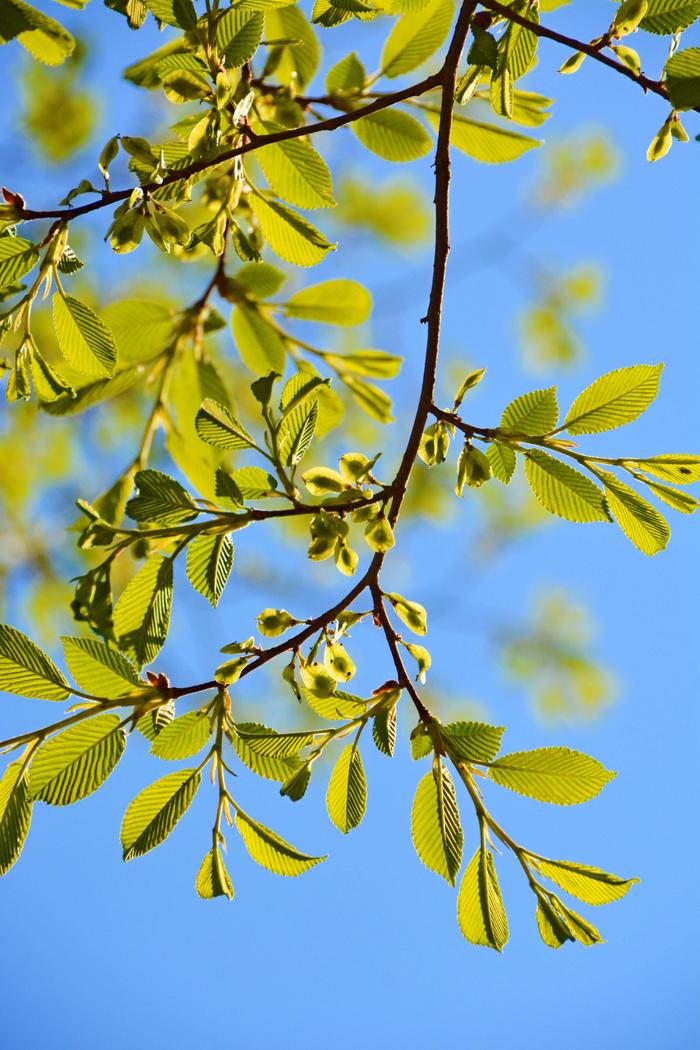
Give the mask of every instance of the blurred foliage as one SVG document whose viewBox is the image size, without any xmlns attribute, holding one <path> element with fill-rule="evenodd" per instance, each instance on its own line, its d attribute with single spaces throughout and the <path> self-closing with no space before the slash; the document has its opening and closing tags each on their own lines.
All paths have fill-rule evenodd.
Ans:
<svg viewBox="0 0 700 1050">
<path fill-rule="evenodd" d="M 574 327 L 575 320 L 579 315 L 591 312 L 599 305 L 602 293 L 602 274 L 598 268 L 582 265 L 562 275 L 539 274 L 538 283 L 541 287 L 541 298 L 522 313 L 519 319 L 519 330 L 526 365 L 538 371 L 559 367 L 568 367 L 578 363 L 583 355 L 583 347 Z"/>
<path fill-rule="evenodd" d="M 21 76 L 22 104 L 19 116 L 20 125 L 29 133 L 29 140 L 44 160 L 52 164 L 65 163 L 90 142 L 96 127 L 99 114 L 99 94 L 85 87 L 82 77 L 86 50 L 79 45 L 68 60 L 58 68 L 43 67 L 28 59 Z"/>
<path fill-rule="evenodd" d="M 612 674 L 597 663 L 590 651 L 595 632 L 590 614 L 584 606 L 571 600 L 565 592 L 559 590 L 540 595 L 534 602 L 531 621 L 518 632 L 507 632 L 501 640 L 501 657 L 504 668 L 510 677 L 527 689 L 536 713 L 544 719 L 573 721 L 594 719 L 614 699 L 616 688 Z"/>
</svg>

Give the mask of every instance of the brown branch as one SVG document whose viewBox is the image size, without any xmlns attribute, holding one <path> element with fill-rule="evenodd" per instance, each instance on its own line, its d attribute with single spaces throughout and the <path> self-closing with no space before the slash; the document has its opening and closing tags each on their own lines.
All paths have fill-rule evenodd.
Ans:
<svg viewBox="0 0 700 1050">
<path fill-rule="evenodd" d="M 652 92 L 667 101 L 671 101 L 667 88 L 663 82 L 649 77 L 642 73 L 638 74 L 621 62 L 605 54 L 601 49 L 601 44 L 586 43 L 529 20 L 526 16 L 518 13 L 508 6 L 495 0 L 481 0 L 481 7 L 496 13 L 510 21 L 526 28 L 539 37 L 551 40 L 575 51 L 581 52 L 614 70 L 618 73 L 636 83 L 646 92 Z M 696 106 L 694 110 L 700 113 L 700 106 Z"/>
<path fill-rule="evenodd" d="M 396 669 L 398 682 L 408 693 L 412 700 L 422 722 L 427 726 L 434 721 L 432 714 L 423 702 L 411 679 L 406 670 L 398 645 L 398 636 L 389 619 L 384 602 L 382 593 L 376 580 L 370 588 L 374 601 L 374 613 L 383 631 Z"/>
<path fill-rule="evenodd" d="M 449 252 L 449 192 L 451 172 L 450 161 L 450 140 L 457 69 L 477 2 L 465 2 L 462 6 L 445 60 L 442 73 L 442 95 L 435 162 L 435 240 L 432 281 L 428 310 L 424 320 L 427 324 L 426 350 L 420 395 L 411 431 L 394 483 L 395 493 L 388 517 L 392 526 L 396 523 L 419 447 L 422 434 L 430 411 L 435 385 L 447 260 Z"/>
<path fill-rule="evenodd" d="M 417 83 L 377 99 L 366 106 L 316 123 L 259 136 L 253 141 L 248 141 L 221 153 L 214 157 L 204 158 L 176 171 L 172 171 L 159 182 L 146 183 L 140 187 L 144 194 L 151 194 L 166 186 L 187 179 L 235 158 L 268 145 L 296 138 L 334 130 L 376 112 L 439 87 L 443 81 L 444 65 L 442 70 Z M 24 221 L 42 219 L 57 219 L 70 220 L 120 202 L 129 198 L 135 187 L 105 192 L 98 200 L 73 208 L 50 210 L 36 210 L 23 207 L 21 216 Z"/>
<path fill-rule="evenodd" d="M 443 87 L 435 161 L 435 204 L 436 224 L 433 274 L 427 316 L 426 354 L 420 393 L 413 424 L 395 479 L 389 487 L 394 493 L 388 517 L 392 525 L 397 521 L 405 495 L 409 478 L 431 407 L 436 377 L 441 317 L 449 243 L 450 136 L 457 69 L 476 4 L 470 0 L 462 5 L 442 69 L 434 79 Z M 363 577 L 337 604 L 309 622 L 304 628 L 288 639 L 269 649 L 247 664 L 241 674 L 241 679 L 278 656 L 297 649 L 316 632 L 329 624 L 368 588 L 375 599 L 375 606 L 398 672 L 421 718 L 426 724 L 432 720 L 432 716 L 421 700 L 403 666 L 393 630 L 387 616 L 378 582 L 385 555 L 377 552 Z M 171 692 L 173 698 L 201 689 L 216 687 L 216 683 L 209 682 L 200 686 Z"/>
</svg>

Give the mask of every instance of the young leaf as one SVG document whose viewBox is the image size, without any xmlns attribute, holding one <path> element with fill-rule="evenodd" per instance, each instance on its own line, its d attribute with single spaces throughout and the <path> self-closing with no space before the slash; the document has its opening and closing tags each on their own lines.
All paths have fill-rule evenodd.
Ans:
<svg viewBox="0 0 700 1050">
<path fill-rule="evenodd" d="M 625 880 L 597 868 L 571 862 L 536 858 L 532 858 L 533 865 L 539 873 L 545 876 L 568 893 L 591 905 L 601 905 L 621 899 L 639 879 L 635 878 Z"/>
<path fill-rule="evenodd" d="M 27 778 L 22 769 L 22 763 L 18 760 L 8 766 L 0 782 L 0 875 L 4 875 L 13 865 L 20 854 L 30 826 L 32 805 L 27 786 Z"/>
<path fill-rule="evenodd" d="M 300 761 L 295 754 L 287 756 L 281 756 L 273 754 L 265 754 L 249 746 L 247 735 L 238 735 L 238 723 L 235 728 L 227 733 L 228 737 L 241 761 L 250 769 L 259 776 L 279 782 L 285 782 L 299 769 Z M 273 730 L 257 723 L 239 723 L 244 734 L 267 732 L 271 736 L 276 735 Z"/>
<path fill-rule="evenodd" d="M 218 845 L 205 855 L 197 875 L 195 886 L 197 894 L 204 899 L 212 899 L 219 896 L 225 896 L 231 901 L 234 896 L 234 890 Z"/>
<path fill-rule="evenodd" d="M 472 762 L 489 762 L 494 759 L 500 748 L 504 727 L 496 727 L 484 723 L 459 721 L 442 726 L 439 731 L 457 758 Z"/>
<path fill-rule="evenodd" d="M 491 763 L 489 770 L 490 776 L 496 783 L 520 794 L 545 802 L 561 805 L 579 804 L 595 797 L 616 774 L 608 770 L 599 762 L 586 754 L 563 747 L 546 747 L 529 751 L 512 753 L 498 758 Z"/>
<path fill-rule="evenodd" d="M 458 895 L 458 922 L 464 937 L 472 944 L 490 947 L 500 952 L 508 941 L 509 932 L 508 921 L 501 894 L 492 853 L 483 847 L 476 851 L 464 873 Z"/>
<path fill-rule="evenodd" d="M 630 465 L 643 472 L 667 481 L 677 484 L 688 484 L 700 480 L 700 456 L 681 454 L 665 454 L 641 460 L 625 461 Z"/>
<path fill-rule="evenodd" d="M 500 442 L 494 442 L 488 446 L 486 454 L 491 466 L 493 476 L 503 484 L 508 484 L 512 478 L 516 467 L 516 454 L 512 448 Z"/>
<path fill-rule="evenodd" d="M 670 537 L 670 529 L 665 519 L 654 507 L 634 490 L 622 482 L 615 475 L 600 470 L 600 476 L 605 487 L 608 506 L 623 532 L 638 549 L 650 557 L 665 548 Z"/>
<path fill-rule="evenodd" d="M 589 478 L 561 461 L 538 449 L 529 449 L 525 459 L 525 471 L 527 479 L 534 494 L 540 504 L 551 513 L 570 521 L 579 522 L 610 521 L 610 516 L 606 507 L 603 493 Z"/>
<path fill-rule="evenodd" d="M 538 436 L 549 433 L 556 427 L 558 416 L 558 409 L 556 391 L 555 386 L 546 389 L 534 391 L 520 396 L 512 401 L 505 409 L 501 417 L 500 428 L 504 430 L 529 436 Z"/>
<path fill-rule="evenodd" d="M 638 365 L 614 370 L 600 377 L 577 397 L 571 407 L 561 427 L 573 435 L 604 432 L 632 422 L 642 414 L 656 398 L 663 364 L 653 365 Z"/>
<path fill-rule="evenodd" d="M 172 761 L 188 758 L 198 753 L 205 747 L 211 736 L 212 730 L 210 718 L 201 710 L 186 713 L 174 719 L 164 726 L 154 738 L 151 749 L 152 754 L 162 759 Z"/>
<path fill-rule="evenodd" d="M 164 644 L 168 632 L 173 592 L 173 568 L 171 559 L 153 553 L 127 585 L 114 608 L 114 630 L 121 650 L 129 656 L 139 668 L 155 659 Z"/>
<path fill-rule="evenodd" d="M 332 207 L 335 203 L 332 193 L 332 181 L 330 172 L 324 160 L 308 140 L 297 138 L 264 146 L 256 151 L 256 159 L 263 171 L 270 187 L 278 197 L 295 206 L 308 209 Z M 281 126 L 267 123 L 262 126 L 263 133 L 267 134 L 282 130 Z"/>
<path fill-rule="evenodd" d="M 138 471 L 133 478 L 140 493 L 128 501 L 125 512 L 136 521 L 156 524 L 164 526 L 177 525 L 191 520 L 196 517 L 199 511 L 193 499 L 180 483 L 166 474 L 152 469 Z"/>
<path fill-rule="evenodd" d="M 235 819 L 236 826 L 252 859 L 275 874 L 294 877 L 301 874 L 317 864 L 325 860 L 325 856 L 315 857 L 301 853 L 270 829 L 259 823 L 237 808 Z"/>
<path fill-rule="evenodd" d="M 285 371 L 286 352 L 286 344 L 278 332 L 258 310 L 244 303 L 239 303 L 232 312 L 231 319 L 232 331 L 235 345 L 245 365 L 257 375 L 263 376 L 272 371 L 280 375 Z"/>
<path fill-rule="evenodd" d="M 88 306 L 71 296 L 56 293 L 53 298 L 53 318 L 60 349 L 64 357 L 75 370 L 86 375 L 110 376 L 114 374 L 117 357 L 117 352 L 112 334 L 106 326 Z"/>
<path fill-rule="evenodd" d="M 201 781 L 201 774 L 195 769 L 185 769 L 168 774 L 145 788 L 129 805 L 124 816 L 121 829 L 121 842 L 125 861 L 141 856 L 164 841 L 187 810 L 193 800 Z"/>
<path fill-rule="evenodd" d="M 288 758 L 298 756 L 301 751 L 312 743 L 314 739 L 314 733 L 302 732 L 278 733 L 266 727 L 255 726 L 239 722 L 236 726 L 236 733 L 245 743 L 249 749 L 259 755 L 280 758 Z"/>
<path fill-rule="evenodd" d="M 233 565 L 234 548 L 229 536 L 222 534 L 207 535 L 202 533 L 189 543 L 187 551 L 187 575 L 191 585 L 209 601 L 212 606 L 217 606 L 227 582 Z"/>
<path fill-rule="evenodd" d="M 473 120 L 456 113 L 454 113 L 450 139 L 452 145 L 472 158 L 482 163 L 495 164 L 507 163 L 518 159 L 530 150 L 544 144 L 542 140 L 538 140 L 505 127 Z M 437 131 L 439 124 L 439 115 L 437 110 L 427 112 L 428 120 Z"/>
<path fill-rule="evenodd" d="M 388 161 L 395 162 L 407 162 L 417 159 L 429 153 L 432 145 L 430 137 L 422 125 L 415 118 L 400 110 L 387 108 L 371 114 L 358 120 L 351 124 L 351 130 L 367 149 Z"/>
<path fill-rule="evenodd" d="M 390 757 L 394 754 L 396 738 L 396 706 L 387 709 L 379 710 L 374 716 L 372 723 L 372 734 L 375 745 L 380 752 Z"/>
<path fill-rule="evenodd" d="M 324 259 L 327 252 L 335 249 L 335 244 L 330 243 L 323 234 L 304 218 L 281 202 L 257 193 L 250 197 L 251 206 L 257 218 L 266 240 L 274 253 L 287 262 L 297 266 L 308 267 L 316 265 Z"/>
<path fill-rule="evenodd" d="M 73 678 L 81 689 L 101 698 L 116 699 L 144 686 L 132 664 L 120 653 L 99 640 L 92 638 L 62 636 L 62 642 L 65 662 Z"/>
<path fill-rule="evenodd" d="M 345 834 L 359 825 L 365 813 L 367 792 L 364 768 L 359 750 L 352 745 L 348 745 L 342 751 L 333 770 L 329 783 L 326 799 L 329 816 L 337 828 Z"/>
<path fill-rule="evenodd" d="M 289 316 L 309 321 L 342 326 L 355 326 L 364 323 L 370 314 L 372 302 L 371 295 L 364 286 L 355 281 L 346 279 L 332 279 L 304 288 L 292 295 L 285 305 L 285 313 Z"/>
<path fill-rule="evenodd" d="M 24 238 L 4 236 L 0 238 L 0 288 L 6 288 L 13 285 L 34 268 L 39 258 L 39 252 L 36 246 Z"/>
<path fill-rule="evenodd" d="M 453 781 L 445 765 L 439 759 L 431 771 L 419 782 L 412 809 L 412 837 L 417 854 L 425 866 L 443 877 L 450 885 L 454 885 L 461 864 L 463 840 L 463 834 Z"/>
<path fill-rule="evenodd" d="M 8 625 L 0 624 L 0 690 L 25 697 L 58 701 L 65 700 L 70 694 L 69 685 L 61 672 L 44 652 L 23 633 Z"/>
<path fill-rule="evenodd" d="M 250 447 L 255 447 L 255 442 L 243 426 L 228 410 L 225 406 L 210 399 L 205 399 L 196 415 L 195 424 L 197 433 L 201 440 L 215 447 L 225 450 L 231 450 Z"/>
<path fill-rule="evenodd" d="M 453 0 L 431 0 L 419 10 L 410 10 L 396 22 L 385 44 L 381 59 L 381 68 L 383 75 L 392 78 L 400 76 L 419 67 L 441 46 L 448 34 L 454 13 Z"/>
<path fill-rule="evenodd" d="M 57 806 L 69 805 L 92 794 L 104 783 L 118 763 L 126 747 L 126 736 L 118 715 L 106 714 L 68 728 L 51 738 L 39 748 L 32 761 L 29 773 L 29 791 L 32 798 Z"/>
</svg>

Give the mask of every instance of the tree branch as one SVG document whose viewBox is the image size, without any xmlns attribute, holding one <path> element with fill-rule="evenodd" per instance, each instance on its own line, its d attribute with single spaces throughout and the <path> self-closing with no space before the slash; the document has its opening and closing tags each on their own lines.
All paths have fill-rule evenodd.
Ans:
<svg viewBox="0 0 700 1050">
<path fill-rule="evenodd" d="M 603 53 L 600 45 L 587 43 L 565 35 L 533 21 L 497 0 L 481 0 L 481 6 L 531 31 L 538 37 L 548 39 L 574 50 L 582 52 L 636 83 L 646 92 L 651 92 L 671 103 L 667 88 L 662 81 L 655 80 L 642 73 L 638 74 L 621 62 Z M 694 107 L 695 111 L 700 112 L 700 107 Z"/>
<path fill-rule="evenodd" d="M 441 85 L 445 66 L 440 71 L 417 83 L 377 99 L 366 106 L 316 123 L 288 129 L 256 137 L 213 157 L 204 158 L 176 171 L 172 171 L 159 182 L 146 183 L 139 187 L 145 194 L 149 194 L 238 157 L 268 145 L 296 138 L 334 130 L 369 115 L 408 99 L 425 93 Z M 25 221 L 44 219 L 70 220 L 128 199 L 136 186 L 124 189 L 104 192 L 98 200 L 73 208 L 50 210 L 38 210 L 23 207 L 21 218 Z"/>
</svg>

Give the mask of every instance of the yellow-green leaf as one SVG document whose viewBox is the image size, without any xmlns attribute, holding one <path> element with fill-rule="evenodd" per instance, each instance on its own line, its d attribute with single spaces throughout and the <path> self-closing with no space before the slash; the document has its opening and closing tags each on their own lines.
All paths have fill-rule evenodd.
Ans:
<svg viewBox="0 0 700 1050">
<path fill-rule="evenodd" d="M 87 797 L 102 785 L 120 760 L 126 745 L 126 736 L 117 715 L 105 714 L 68 728 L 51 738 L 39 748 L 32 761 L 29 774 L 29 789 L 31 797 L 52 805 L 65 806 Z"/>
<path fill-rule="evenodd" d="M 645 499 L 611 473 L 600 471 L 599 474 L 605 487 L 607 503 L 619 526 L 631 542 L 646 555 L 651 556 L 665 548 L 670 537 L 670 527 L 661 514 Z"/>
<path fill-rule="evenodd" d="M 351 126 L 352 131 L 367 149 L 388 161 L 395 162 L 406 162 L 415 160 L 429 153 L 432 145 L 431 139 L 424 127 L 412 116 L 399 110 L 388 108 L 371 114 L 356 121 Z"/>
<path fill-rule="evenodd" d="M 454 885 L 461 864 L 463 840 L 463 835 L 454 785 L 448 770 L 442 762 L 438 761 L 430 772 L 423 777 L 418 786 L 412 807 L 412 837 L 417 854 L 425 866 L 443 877 L 450 885 Z"/>
<path fill-rule="evenodd" d="M 582 392 L 573 403 L 561 427 L 573 435 L 604 432 L 626 424 L 638 418 L 656 398 L 663 364 L 653 365 L 638 365 L 614 370 L 602 376 Z"/>
<path fill-rule="evenodd" d="M 337 828 L 345 834 L 360 824 L 365 812 L 367 793 L 365 773 L 359 749 L 349 744 L 342 751 L 333 770 L 329 783 L 326 799 L 329 816 Z"/>
<path fill-rule="evenodd" d="M 125 861 L 141 856 L 164 841 L 187 810 L 193 800 L 201 781 L 201 774 L 195 769 L 185 769 L 168 774 L 147 787 L 129 804 L 124 816 L 121 829 L 121 842 Z"/>
<path fill-rule="evenodd" d="M 211 899 L 221 896 L 225 896 L 231 901 L 234 896 L 234 890 L 218 845 L 205 855 L 197 875 L 195 886 L 197 894 L 204 899 Z"/>
<path fill-rule="evenodd" d="M 540 504 L 551 513 L 570 521 L 579 522 L 610 521 L 610 516 L 606 507 L 603 493 L 593 482 L 578 471 L 541 450 L 532 449 L 527 452 L 525 463 L 525 472 L 532 491 Z"/>
<path fill-rule="evenodd" d="M 111 333 L 104 323 L 88 306 L 73 297 L 57 292 L 53 298 L 53 318 L 60 350 L 71 366 L 81 373 L 96 376 L 113 376 L 117 358 L 116 347 Z"/>
<path fill-rule="evenodd" d="M 586 754 L 563 747 L 545 747 L 529 751 L 512 753 L 501 757 L 492 762 L 489 768 L 491 778 L 498 784 L 518 793 L 545 802 L 562 805 L 578 804 L 595 797 L 616 774 L 608 770 L 599 762 Z"/>
<path fill-rule="evenodd" d="M 58 701 L 66 699 L 70 692 L 68 683 L 62 673 L 45 653 L 23 633 L 8 625 L 0 624 L 0 690 L 25 697 Z"/>
<path fill-rule="evenodd" d="M 470 943 L 493 948 L 500 952 L 508 941 L 509 931 L 508 921 L 501 894 L 492 854 L 488 849 L 479 848 L 465 870 L 460 886 L 458 898 L 458 922 L 463 935 Z"/>
<path fill-rule="evenodd" d="M 293 877 L 301 874 L 317 864 L 325 860 L 325 856 L 315 857 L 300 852 L 270 829 L 254 820 L 237 807 L 235 819 L 236 826 L 252 859 L 275 874 Z"/>
<path fill-rule="evenodd" d="M 32 804 L 27 788 L 27 780 L 20 761 L 9 764 L 0 782 L 0 875 L 4 875 L 19 857 L 30 826 Z"/>
<path fill-rule="evenodd" d="M 164 726 L 154 738 L 151 749 L 152 754 L 164 760 L 181 760 L 192 756 L 198 753 L 205 747 L 211 736 L 212 730 L 210 717 L 202 710 L 197 710 L 186 713 L 174 719 Z"/>
</svg>

